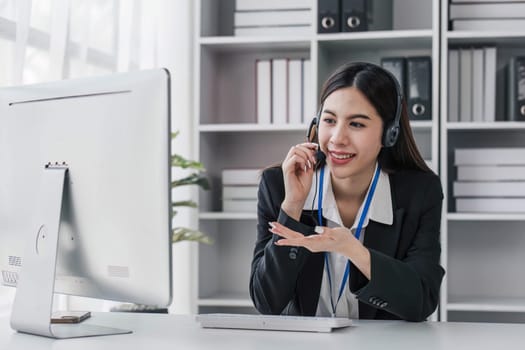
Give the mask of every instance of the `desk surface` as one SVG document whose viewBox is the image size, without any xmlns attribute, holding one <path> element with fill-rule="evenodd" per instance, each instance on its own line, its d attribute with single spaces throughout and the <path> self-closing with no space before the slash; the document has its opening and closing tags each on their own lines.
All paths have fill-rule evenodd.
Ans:
<svg viewBox="0 0 525 350">
<path fill-rule="evenodd" d="M 249 349 L 313 349 L 317 350 L 328 349 L 379 349 L 383 350 L 408 349 L 464 349 L 489 350 L 523 348 L 525 341 L 525 324 L 453 323 L 426 322 L 422 323 L 410 323 L 402 321 L 355 321 L 354 326 L 330 333 L 312 333 L 290 332 L 202 329 L 192 316 L 177 315 L 111 313 L 96 313 L 87 322 L 116 327 L 133 329 L 134 334 L 60 340 L 56 340 L 14 332 L 10 327 L 8 317 L 0 318 L 0 349 L 18 350 L 61 349 L 67 350 L 98 349 L 125 350 L 138 349 L 212 349 L 216 350 Z"/>
</svg>

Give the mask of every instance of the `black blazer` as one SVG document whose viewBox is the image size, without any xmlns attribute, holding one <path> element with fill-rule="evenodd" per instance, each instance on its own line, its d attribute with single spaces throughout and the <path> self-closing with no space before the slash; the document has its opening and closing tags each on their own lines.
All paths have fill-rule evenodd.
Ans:
<svg viewBox="0 0 525 350">
<path fill-rule="evenodd" d="M 370 282 L 352 263 L 349 285 L 351 292 L 355 294 L 359 302 L 359 317 L 363 319 L 401 319 L 413 321 L 423 321 L 436 309 L 439 299 L 439 288 L 445 272 L 439 264 L 441 250 L 439 237 L 443 195 L 439 177 L 435 174 L 416 171 L 400 171 L 389 175 L 394 215 L 393 225 L 386 225 L 369 220 L 363 244 L 369 249 L 371 256 L 371 278 Z M 285 194 L 282 170 L 278 166 L 263 171 L 258 193 L 258 213 L 257 238 L 251 268 L 250 295 L 258 311 L 264 314 L 315 315 L 319 298 L 324 265 L 323 253 L 313 253 L 304 248 L 275 246 L 274 242 L 280 238 L 268 231 L 268 222 L 276 221 L 306 235 L 314 234 L 316 211 L 303 211 L 299 222 L 289 217 L 280 207 Z"/>
</svg>

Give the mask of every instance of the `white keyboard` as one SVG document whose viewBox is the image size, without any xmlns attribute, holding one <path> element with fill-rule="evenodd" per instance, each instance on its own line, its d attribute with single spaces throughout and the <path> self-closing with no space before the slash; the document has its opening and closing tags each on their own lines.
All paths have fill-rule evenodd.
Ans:
<svg viewBox="0 0 525 350">
<path fill-rule="evenodd" d="M 216 328 L 239 329 L 291 331 L 318 332 L 330 332 L 334 329 L 347 327 L 352 325 L 352 320 L 345 318 L 327 317 L 292 316 L 270 315 L 257 315 L 235 314 L 227 314 L 217 313 L 215 314 L 202 314 L 196 315 L 196 319 L 203 328 Z"/>
</svg>

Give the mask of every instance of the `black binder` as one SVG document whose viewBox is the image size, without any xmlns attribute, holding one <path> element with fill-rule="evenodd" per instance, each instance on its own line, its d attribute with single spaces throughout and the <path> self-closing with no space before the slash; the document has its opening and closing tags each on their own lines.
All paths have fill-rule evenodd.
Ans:
<svg viewBox="0 0 525 350">
<path fill-rule="evenodd" d="M 415 120 L 430 120 L 432 117 L 431 105 L 432 93 L 432 67 L 431 58 L 427 56 L 423 57 L 413 57 L 407 58 L 407 106 L 410 119 Z"/>
<path fill-rule="evenodd" d="M 331 33 L 340 32 L 340 0 L 318 0 L 318 33 Z"/>
<path fill-rule="evenodd" d="M 387 70 L 391 72 L 398 81 L 401 88 L 401 93 L 406 97 L 406 61 L 404 57 L 386 57 L 381 59 L 381 66 Z"/>
<path fill-rule="evenodd" d="M 341 0 L 341 24 L 343 32 L 347 32 L 368 31 L 367 0 Z"/>
<path fill-rule="evenodd" d="M 509 97 L 509 120 L 514 121 L 525 121 L 525 56 L 519 57 L 512 57 L 509 63 L 509 89 L 508 93 Z"/>
</svg>

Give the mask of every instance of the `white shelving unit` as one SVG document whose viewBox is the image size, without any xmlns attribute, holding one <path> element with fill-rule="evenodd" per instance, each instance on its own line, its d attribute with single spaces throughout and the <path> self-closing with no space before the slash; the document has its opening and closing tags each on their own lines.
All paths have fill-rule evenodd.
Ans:
<svg viewBox="0 0 525 350">
<path fill-rule="evenodd" d="M 282 37 L 278 35 L 266 37 L 234 37 L 233 29 L 234 0 L 199 0 L 196 5 L 195 23 L 196 27 L 194 110 L 196 123 L 195 147 L 199 159 L 205 166 L 212 183 L 212 190 L 199 192 L 199 229 L 208 234 L 216 241 L 213 245 L 198 245 L 195 258 L 195 289 L 197 312 L 255 312 L 249 297 L 249 277 L 251 261 L 256 235 L 257 213 L 221 213 L 221 170 L 227 168 L 261 168 L 281 162 L 290 146 L 305 140 L 305 133 L 311 116 L 307 116 L 303 125 L 257 125 L 255 113 L 255 60 L 277 58 L 307 58 L 311 60 L 313 88 L 311 106 L 316 110 L 319 90 L 323 82 L 335 68 L 348 61 L 367 61 L 379 64 L 382 57 L 403 56 L 432 56 L 432 120 L 411 122 L 417 143 L 425 159 L 430 159 L 434 169 L 438 169 L 439 133 L 439 34 L 439 0 L 375 0 L 370 2 L 380 18 L 387 18 L 390 23 L 375 21 L 368 32 L 325 34 L 317 34 L 317 0 L 312 0 L 312 33 L 306 37 Z M 411 16 L 411 10 L 416 10 L 419 16 Z M 389 13 L 381 13 L 385 8 Z"/>
<path fill-rule="evenodd" d="M 454 152 L 455 148 L 476 147 L 525 147 L 525 123 L 504 121 L 488 122 L 447 122 L 448 53 L 451 48 L 466 47 L 497 46 L 497 76 L 496 119 L 501 120 L 505 112 L 506 97 L 505 93 L 504 68 L 511 56 L 517 54 L 525 54 L 525 29 L 523 33 L 448 31 L 448 1 L 442 1 L 441 8 L 441 126 L 440 145 L 441 175 L 445 196 L 442 229 L 442 263 L 447 271 L 441 290 L 440 320 L 454 321 L 525 322 L 525 280 L 522 268 L 525 264 L 525 232 L 524 228 L 525 214 L 501 214 L 459 213 L 455 211 L 455 203 L 452 193 L 452 185 L 456 177 L 456 170 L 454 166 Z"/>
</svg>

